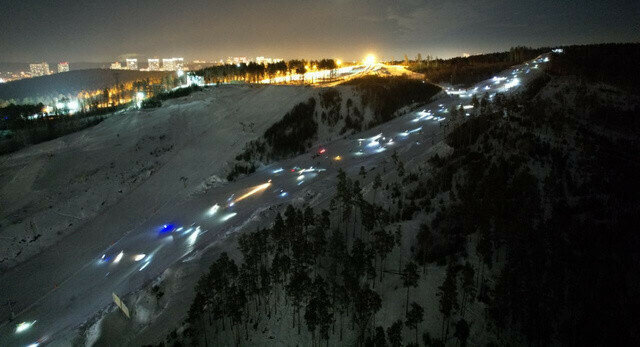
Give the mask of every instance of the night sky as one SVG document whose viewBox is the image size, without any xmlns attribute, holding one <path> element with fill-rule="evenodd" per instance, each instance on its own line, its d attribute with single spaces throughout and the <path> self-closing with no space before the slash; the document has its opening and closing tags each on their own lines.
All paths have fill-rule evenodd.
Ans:
<svg viewBox="0 0 640 347">
<path fill-rule="evenodd" d="M 104 62 L 131 56 L 139 58 L 181 56 L 188 60 L 199 59 L 210 60 L 228 56 L 254 57 L 260 55 L 289 59 L 295 57 L 309 58 L 332 57 L 346 59 L 356 59 L 371 51 L 384 58 L 432 54 L 439 57 L 504 50 L 516 45 L 538 46 L 587 43 L 640 41 L 640 1 L 541 0 L 531 1 L 486 0 L 482 1 L 450 0 L 428 1 L 316 1 L 298 0 L 274 1 L 124 0 L 94 1 L 0 0 L 0 62 L 54 61 L 89 62 Z"/>
</svg>

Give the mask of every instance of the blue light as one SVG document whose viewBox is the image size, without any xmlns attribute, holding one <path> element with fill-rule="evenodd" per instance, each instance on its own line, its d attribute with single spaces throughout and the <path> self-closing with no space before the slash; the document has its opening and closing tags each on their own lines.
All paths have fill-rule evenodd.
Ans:
<svg viewBox="0 0 640 347">
<path fill-rule="evenodd" d="M 160 230 L 159 229 L 159 234 L 164 234 L 172 232 L 175 228 L 176 227 L 172 224 L 164 224 Z"/>
</svg>

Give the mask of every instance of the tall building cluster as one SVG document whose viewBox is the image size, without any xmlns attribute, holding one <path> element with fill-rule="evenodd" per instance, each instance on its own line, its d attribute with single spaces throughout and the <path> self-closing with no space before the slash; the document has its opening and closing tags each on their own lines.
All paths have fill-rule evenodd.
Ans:
<svg viewBox="0 0 640 347">
<path fill-rule="evenodd" d="M 133 58 L 130 58 L 126 59 L 126 69 L 131 70 L 138 70 L 138 64 L 137 59 Z"/>
<path fill-rule="evenodd" d="M 40 63 L 36 63 L 30 64 L 30 72 L 32 77 L 37 77 L 41 76 L 48 75 L 50 74 L 49 65 L 48 63 L 44 62 Z"/>
<path fill-rule="evenodd" d="M 148 60 L 148 70 L 151 71 L 159 71 L 160 69 L 160 64 L 159 59 L 155 58 L 151 58 L 149 59 Z"/>
<path fill-rule="evenodd" d="M 124 67 L 120 62 L 111 63 L 110 69 L 142 70 L 155 71 L 173 71 L 184 70 L 184 59 L 180 57 L 175 57 L 171 58 L 164 58 L 161 60 L 157 58 L 147 58 L 147 68 L 140 68 L 138 64 L 138 60 L 134 58 L 130 58 L 126 59 Z"/>
<path fill-rule="evenodd" d="M 177 58 L 173 57 L 175 58 L 168 58 L 162 59 L 162 70 L 167 71 L 174 71 L 183 70 L 184 68 L 184 59 L 182 58 Z"/>
</svg>

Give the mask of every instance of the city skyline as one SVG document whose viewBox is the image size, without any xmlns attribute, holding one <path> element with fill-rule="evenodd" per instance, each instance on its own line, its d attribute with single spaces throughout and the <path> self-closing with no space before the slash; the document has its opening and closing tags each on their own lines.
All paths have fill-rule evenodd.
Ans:
<svg viewBox="0 0 640 347">
<path fill-rule="evenodd" d="M 523 45 L 535 47 L 612 41 L 619 42 L 639 40 L 640 6 L 637 2 L 622 0 L 612 2 L 592 1 L 575 2 L 529 1 L 516 3 L 499 0 L 472 2 L 460 0 L 443 3 L 428 1 L 401 1 L 391 4 L 381 1 L 363 3 L 355 1 L 330 1 L 322 4 L 307 2 L 252 2 L 243 4 L 197 1 L 178 3 L 172 1 L 132 2 L 115 0 L 108 3 L 84 3 L 62 2 L 53 6 L 48 2 L 33 0 L 13 2 L 3 0 L 0 20 L 10 24 L 0 36 L 0 46 L 5 47 L 0 54 L 0 62 L 68 61 L 73 62 L 108 62 L 133 57 L 182 56 L 187 60 L 216 60 L 220 57 L 269 55 L 285 59 L 334 57 L 349 60 L 357 59 L 368 53 L 376 53 L 384 59 L 399 58 L 405 55 L 427 54 L 444 58 L 463 54 L 507 50 L 510 46 Z M 176 9 L 185 15 L 175 17 Z"/>
</svg>

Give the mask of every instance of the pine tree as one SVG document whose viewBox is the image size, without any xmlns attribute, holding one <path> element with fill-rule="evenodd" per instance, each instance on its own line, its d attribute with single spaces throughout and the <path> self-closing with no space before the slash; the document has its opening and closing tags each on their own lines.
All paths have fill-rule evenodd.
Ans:
<svg viewBox="0 0 640 347">
<path fill-rule="evenodd" d="M 417 287 L 418 283 L 419 275 L 417 270 L 417 266 L 414 262 L 410 261 L 406 265 L 403 272 L 403 285 L 406 289 L 406 297 L 405 312 L 405 316 L 408 312 L 409 296 L 409 287 Z"/>
<path fill-rule="evenodd" d="M 365 342 L 365 334 L 373 316 L 377 313 L 381 307 L 381 298 L 376 292 L 365 286 L 364 288 L 360 289 L 356 296 L 354 304 L 354 318 L 359 328 L 359 342 Z"/>
<path fill-rule="evenodd" d="M 399 319 L 393 323 L 387 330 L 387 336 L 389 343 L 391 347 L 398 347 L 402 346 L 402 332 L 403 324 L 402 320 Z"/>
<path fill-rule="evenodd" d="M 375 205 L 375 203 L 378 189 L 381 188 L 382 184 L 382 182 L 380 174 L 378 172 L 375 177 L 373 183 L 374 195 L 374 199 L 373 201 Z"/>
<path fill-rule="evenodd" d="M 394 237 L 395 244 L 399 249 L 399 253 L 398 251 L 399 256 L 398 263 L 398 272 L 401 273 L 402 271 L 402 243 L 403 235 L 401 225 L 397 225 L 396 232 L 395 230 Z"/>
<path fill-rule="evenodd" d="M 439 302 L 439 309 L 443 316 L 442 331 L 442 341 L 447 341 L 447 335 L 445 332 L 445 325 L 448 332 L 449 320 L 454 311 L 458 308 L 457 295 L 456 270 L 453 264 L 449 264 L 447 268 L 445 280 L 442 285 L 438 288 L 439 290 L 437 294 L 440 297 Z"/>
<path fill-rule="evenodd" d="M 370 345 L 374 347 L 386 347 L 387 345 L 384 328 L 382 326 L 378 326 L 375 330 L 375 334 L 372 340 Z"/>
<path fill-rule="evenodd" d="M 475 272 L 473 266 L 467 261 L 462 268 L 462 278 L 461 289 L 462 293 L 461 312 L 462 317 L 464 317 L 468 305 L 474 301 L 476 288 L 475 287 Z"/>
<path fill-rule="evenodd" d="M 415 331 L 416 345 L 418 342 L 418 325 L 423 321 L 424 315 L 424 310 L 417 302 L 411 302 L 411 309 L 407 312 L 406 317 L 406 323 L 405 321 L 406 326 Z"/>
</svg>

